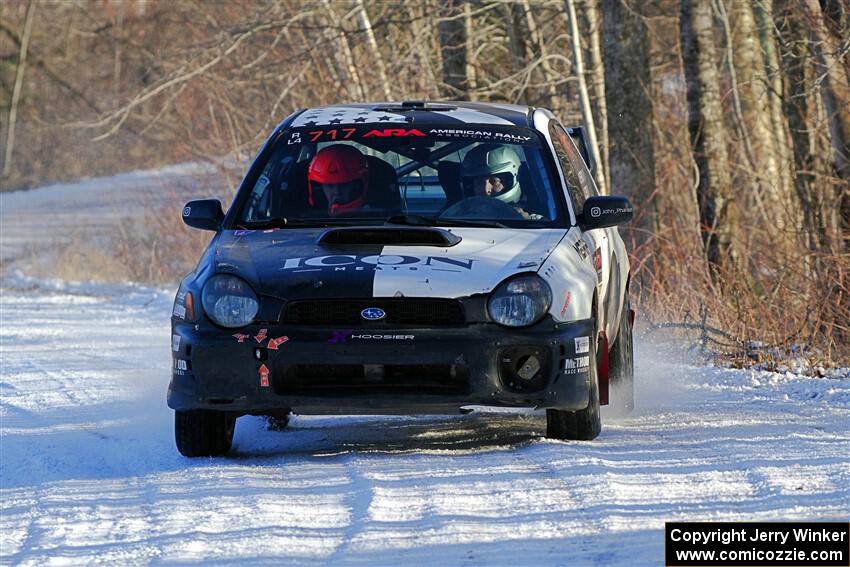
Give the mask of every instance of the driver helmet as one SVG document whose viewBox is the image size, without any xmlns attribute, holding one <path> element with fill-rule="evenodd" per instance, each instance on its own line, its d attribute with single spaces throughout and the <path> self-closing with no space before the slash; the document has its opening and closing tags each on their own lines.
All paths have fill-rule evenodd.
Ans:
<svg viewBox="0 0 850 567">
<path fill-rule="evenodd" d="M 318 194 L 322 194 L 327 201 L 329 216 L 336 216 L 357 211 L 365 204 L 368 188 L 368 163 L 366 157 L 355 147 L 344 144 L 334 144 L 321 149 L 311 161 L 308 171 L 308 202 L 311 207 L 319 203 Z"/>
<path fill-rule="evenodd" d="M 521 161 L 516 152 L 510 147 L 503 145 L 484 144 L 476 147 L 469 151 L 465 156 L 462 163 L 461 174 L 465 190 L 469 194 L 493 196 L 500 201 L 509 204 L 515 204 L 519 202 L 522 194 L 518 178 L 518 173 Z"/>
</svg>

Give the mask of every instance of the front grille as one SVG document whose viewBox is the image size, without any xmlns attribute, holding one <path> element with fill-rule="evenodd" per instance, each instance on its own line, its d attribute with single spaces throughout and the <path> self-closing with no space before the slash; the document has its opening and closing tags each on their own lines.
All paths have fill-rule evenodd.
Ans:
<svg viewBox="0 0 850 567">
<path fill-rule="evenodd" d="M 355 395 L 367 393 L 372 394 L 469 394 L 469 369 L 464 365 L 446 365 L 430 364 L 426 365 L 338 364 L 312 364 L 310 365 L 290 365 L 276 368 L 273 389 L 279 395 Z"/>
<path fill-rule="evenodd" d="M 302 300 L 290 302 L 285 307 L 282 323 L 296 325 L 330 325 L 350 327 L 369 326 L 451 326 L 462 325 L 466 322 L 462 304 L 458 300 L 431 299 L 392 298 L 373 300 Z M 378 307 L 386 313 L 386 317 L 378 321 L 368 321 L 362 318 L 361 313 L 364 309 Z"/>
</svg>

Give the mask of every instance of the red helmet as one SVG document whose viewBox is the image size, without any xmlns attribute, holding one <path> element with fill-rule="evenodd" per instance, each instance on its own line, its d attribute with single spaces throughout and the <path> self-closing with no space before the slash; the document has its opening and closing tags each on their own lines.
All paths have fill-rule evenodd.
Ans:
<svg viewBox="0 0 850 567">
<path fill-rule="evenodd" d="M 310 206 L 317 206 L 316 193 L 323 194 L 328 203 L 328 210 L 330 217 L 359 210 L 365 204 L 368 188 L 368 162 L 364 155 L 355 147 L 343 144 L 337 144 L 322 148 L 313 159 L 308 170 L 308 202 Z"/>
</svg>

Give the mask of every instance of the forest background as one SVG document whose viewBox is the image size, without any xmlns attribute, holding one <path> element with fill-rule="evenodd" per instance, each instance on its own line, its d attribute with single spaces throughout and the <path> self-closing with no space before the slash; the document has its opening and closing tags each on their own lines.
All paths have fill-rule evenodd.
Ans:
<svg viewBox="0 0 850 567">
<path fill-rule="evenodd" d="M 626 195 L 637 205 L 635 222 L 620 229 L 631 252 L 631 297 L 648 326 L 690 330 L 703 351 L 741 365 L 756 363 L 771 367 L 802 359 L 811 368 L 850 362 L 850 7 L 847 0 L 428 0 L 397 2 L 369 0 L 201 1 L 60 1 L 6 0 L 0 3 L 0 188 L 18 191 L 54 182 L 189 162 L 211 163 L 220 174 L 205 195 L 229 201 L 245 167 L 275 125 L 297 108 L 364 100 L 482 100 L 550 107 L 567 124 L 588 126 L 598 144 L 597 184 L 603 192 Z M 49 274 L 67 278 L 174 282 L 191 269 L 209 236 L 183 227 L 176 202 L 152 206 L 148 215 L 106 242 L 86 238 L 85 232 L 63 236 Z M 166 250 L 156 262 L 139 250 Z"/>
</svg>

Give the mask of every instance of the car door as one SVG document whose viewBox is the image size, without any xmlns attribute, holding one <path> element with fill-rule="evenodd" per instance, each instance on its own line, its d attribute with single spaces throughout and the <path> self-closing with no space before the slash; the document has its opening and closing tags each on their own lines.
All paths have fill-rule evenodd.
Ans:
<svg viewBox="0 0 850 567">
<path fill-rule="evenodd" d="M 589 170 L 565 128 L 554 119 L 549 124 L 549 131 L 557 157 L 560 163 L 577 216 L 581 213 L 586 199 L 599 194 Z M 616 317 L 618 302 L 611 280 L 611 254 L 609 229 L 600 228 L 582 232 L 582 237 L 590 252 L 589 259 L 593 264 L 597 274 L 597 292 L 600 299 L 600 321 L 604 322 L 604 329 L 609 337 L 614 330 L 611 321 Z"/>
</svg>

